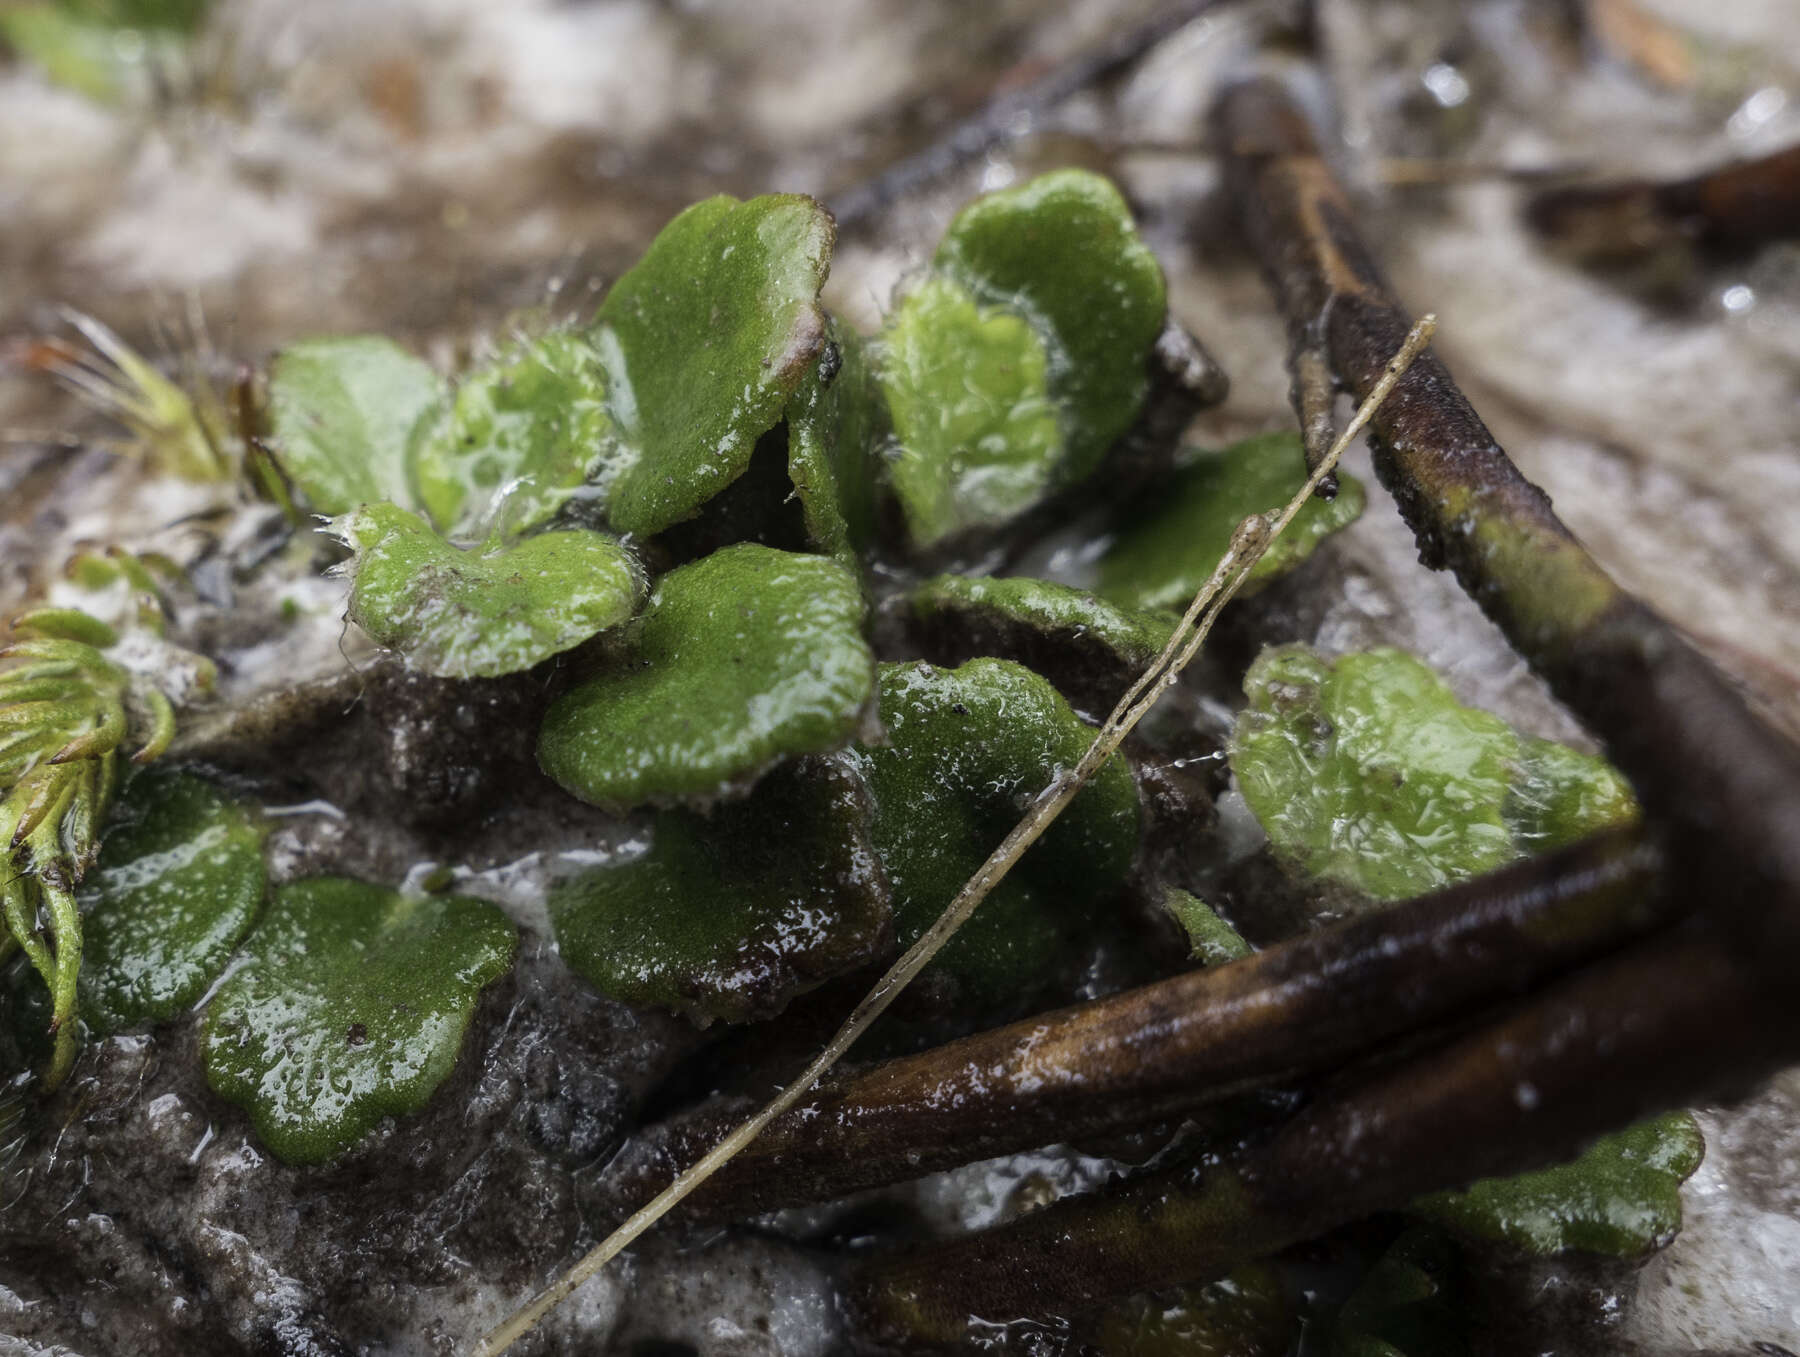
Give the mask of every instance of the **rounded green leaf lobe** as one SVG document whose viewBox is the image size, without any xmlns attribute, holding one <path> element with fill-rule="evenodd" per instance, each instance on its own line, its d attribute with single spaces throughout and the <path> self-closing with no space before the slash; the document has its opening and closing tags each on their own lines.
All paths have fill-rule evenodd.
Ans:
<svg viewBox="0 0 1800 1357">
<path fill-rule="evenodd" d="M 880 713 L 888 740 L 862 749 L 877 804 L 874 839 L 893 887 L 898 941 L 909 946 L 935 920 L 1059 770 L 1075 766 L 1094 735 L 1047 681 L 1016 663 L 977 658 L 951 671 L 919 663 L 882 666 Z M 1075 938 L 1084 932 L 1101 899 L 1120 884 L 1136 853 L 1140 815 L 1136 787 L 1123 759 L 1113 756 L 939 954 L 934 969 L 988 997 L 1021 993 L 1041 984 Z"/>
<path fill-rule="evenodd" d="M 607 371 L 610 411 L 619 439 L 616 466 L 604 470 L 611 522 L 620 531 L 646 537 L 690 516 L 744 472 L 759 437 L 773 427 L 824 347 L 826 322 L 817 297 L 828 271 L 835 229 L 823 206 L 802 195 L 769 195 L 742 202 L 722 194 L 686 209 L 660 233 L 644 257 L 615 284 L 596 315 L 591 337 Z"/>
<path fill-rule="evenodd" d="M 639 857 L 590 870 L 556 887 L 550 904 L 558 948 L 571 966 L 611 998 L 673 1009 L 699 1019 L 741 1022 L 773 1017 L 798 993 L 875 960 L 890 940 L 888 891 L 869 839 L 872 805 L 860 774 L 844 754 L 798 761 L 773 771 L 746 799 L 723 803 L 706 816 L 687 810 L 664 811 L 655 818 L 649 850 Z"/>
<path fill-rule="evenodd" d="M 321 1163 L 348 1148 L 388 1116 L 404 1116 L 421 1108 L 453 1067 L 481 990 L 509 968 L 515 948 L 514 929 L 497 908 L 482 901 L 452 896 L 409 898 L 382 887 L 339 878 L 313 878 L 281 887 L 244 948 L 243 965 L 222 984 L 207 1011 L 201 1042 L 208 1081 L 219 1095 L 246 1108 L 259 1136 L 278 1157 L 293 1163 Z"/>
<path fill-rule="evenodd" d="M 97 1032 L 106 1033 L 177 1017 L 202 996 L 251 926 L 262 903 L 265 882 L 260 829 L 251 813 L 197 776 L 154 772 L 137 776 L 120 799 L 116 823 L 104 839 L 98 861 L 82 887 L 84 949 L 79 985 L 82 1016 Z"/>
<path fill-rule="evenodd" d="M 744 785 L 783 757 L 839 749 L 854 736 L 874 688 L 873 657 L 861 631 L 864 605 L 857 579 L 838 561 L 741 543 L 671 572 L 660 580 L 632 634 L 608 669 L 565 694 L 552 705 L 539 736 L 539 761 L 548 774 L 581 799 L 613 807 L 715 797 Z"/>
<path fill-rule="evenodd" d="M 1307 472 L 1299 436 L 1278 432 L 1247 439 L 1220 452 L 1202 453 L 1155 490 L 1154 500 L 1143 504 L 1099 562 L 1099 592 L 1126 608 L 1184 609 L 1222 560 L 1238 525 L 1247 515 L 1278 510 L 1306 483 Z M 1243 592 L 1250 592 L 1300 565 L 1326 538 L 1358 519 L 1366 505 L 1366 490 L 1356 478 L 1340 470 L 1338 495 L 1330 502 L 1311 497 L 1250 573 Z"/>
<path fill-rule="evenodd" d="M 416 668 L 446 677 L 494 676 L 526 669 L 630 618 L 641 595 L 641 577 L 632 554 L 612 537 L 581 529 L 544 532 L 507 548 L 494 541 L 481 549 L 463 550 L 448 543 L 420 516 L 391 504 L 369 504 L 336 521 L 333 528 L 356 550 L 348 616 L 380 644 L 401 651 Z"/>
</svg>

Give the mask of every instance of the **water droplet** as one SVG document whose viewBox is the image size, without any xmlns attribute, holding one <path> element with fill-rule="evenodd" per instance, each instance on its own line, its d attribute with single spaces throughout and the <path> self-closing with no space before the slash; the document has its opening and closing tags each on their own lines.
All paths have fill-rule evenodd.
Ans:
<svg viewBox="0 0 1800 1357">
<path fill-rule="evenodd" d="M 983 193 L 992 192 L 1010 186 L 1017 177 L 1016 167 L 1006 159 L 990 158 L 985 166 L 979 187 Z"/>
<path fill-rule="evenodd" d="M 1788 95 L 1780 86 L 1769 85 L 1757 90 L 1748 96 L 1728 120 L 1727 127 L 1730 134 L 1739 138 L 1750 136 L 1772 119 L 1786 106 Z"/>
<path fill-rule="evenodd" d="M 1739 284 L 1727 288 L 1722 294 L 1720 300 L 1723 307 L 1730 313 L 1737 314 L 1748 310 L 1755 304 L 1756 298 L 1754 291 L 1746 285 Z"/>
<path fill-rule="evenodd" d="M 1441 108 L 1447 109 L 1457 107 L 1466 102 L 1471 95 L 1471 88 L 1467 79 L 1456 67 L 1446 63 L 1439 62 L 1427 67 L 1421 76 L 1422 82 Z"/>
<path fill-rule="evenodd" d="M 1515 1088 L 1515 1100 L 1520 1108 L 1527 1111 L 1535 1110 L 1540 1100 L 1540 1095 L 1535 1085 L 1527 1081 L 1521 1081 Z"/>
</svg>

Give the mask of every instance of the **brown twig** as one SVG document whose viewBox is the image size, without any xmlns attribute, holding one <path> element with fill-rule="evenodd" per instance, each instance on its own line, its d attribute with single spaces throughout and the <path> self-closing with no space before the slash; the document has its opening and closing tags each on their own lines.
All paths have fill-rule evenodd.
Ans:
<svg viewBox="0 0 1800 1357">
<path fill-rule="evenodd" d="M 1429 1191 L 1538 1166 L 1635 1117 L 1708 1094 L 1734 1093 L 1800 1053 L 1795 1015 L 1750 986 L 1733 951 L 1700 935 L 1642 944 L 1624 957 L 1584 970 L 1513 1014 L 1404 1065 L 1320 1099 L 1269 1140 L 1217 1164 L 1184 1165 L 1047 1207 L 1004 1227 L 861 1264 L 849 1283 L 852 1308 L 863 1330 L 879 1340 L 948 1344 L 966 1340 L 981 1321 L 1078 1312 L 1115 1297 L 1204 1279 Z"/>
<path fill-rule="evenodd" d="M 1534 229 L 1577 257 L 1597 261 L 1626 259 L 1672 246 L 1693 245 L 1721 251 L 1741 251 L 1775 240 L 1800 238 L 1800 146 L 1674 181 L 1635 180 L 1605 184 L 1565 186 L 1540 192 L 1529 203 L 1526 217 Z"/>
<path fill-rule="evenodd" d="M 1337 436 L 1333 411 L 1337 390 L 1327 354 L 1315 338 L 1309 336 L 1305 343 L 1295 345 L 1288 356 L 1291 381 L 1290 397 L 1300 428 L 1308 469 L 1316 467 L 1320 458 Z M 1321 483 L 1319 496 L 1327 500 L 1335 498 L 1338 488 L 1337 478 L 1334 474 Z"/>
<path fill-rule="evenodd" d="M 1180 29 L 1226 0 L 1173 0 L 1135 27 L 1121 31 L 1081 52 L 1026 85 L 996 95 L 974 113 L 951 126 L 920 151 L 895 162 L 870 179 L 831 196 L 832 210 L 841 231 L 852 229 L 879 215 L 894 204 L 993 148 L 1027 134 L 1044 115 L 1080 91 L 1119 74 Z"/>
<path fill-rule="evenodd" d="M 1632 778 L 1670 853 L 1664 888 L 1700 905 L 1700 917 L 1681 933 L 1585 968 L 1488 1026 L 1313 1103 L 1271 1139 L 1218 1166 L 1177 1168 L 1043 1210 L 1002 1229 L 863 1264 L 852 1283 L 853 1308 L 876 1337 L 943 1343 L 967 1338 L 972 1319 L 1074 1311 L 1114 1296 L 1196 1280 L 1434 1189 L 1542 1165 L 1643 1113 L 1741 1090 L 1800 1055 L 1800 1014 L 1791 1000 L 1800 940 L 1800 751 L 1757 723 L 1739 696 L 1674 630 L 1605 575 L 1507 458 L 1433 354 L 1417 362 L 1372 422 L 1377 464 L 1433 567 L 1449 567 Z M 1272 82 L 1253 82 L 1225 93 L 1214 121 L 1243 225 L 1286 315 L 1295 352 L 1322 352 L 1346 388 L 1365 391 L 1407 320 L 1357 233 L 1349 205 L 1297 110 Z"/>
<path fill-rule="evenodd" d="M 1434 354 L 1427 353 L 1408 374 L 1372 425 L 1377 469 L 1415 532 L 1426 564 L 1451 570 L 1568 707 L 1599 736 L 1665 834 L 1677 886 L 1724 920 L 1755 972 L 1791 990 L 1800 956 L 1800 750 L 1756 720 L 1737 691 L 1661 618 L 1614 583 L 1552 512 L 1548 498 L 1514 467 Z M 1227 90 L 1215 110 L 1215 137 L 1226 152 L 1228 179 L 1247 241 L 1258 255 L 1297 346 L 1313 334 L 1323 342 L 1337 378 L 1353 393 L 1368 390 L 1408 320 L 1356 230 L 1351 208 L 1297 109 L 1275 83 L 1260 80 Z"/>
<path fill-rule="evenodd" d="M 1620 831 L 1394 907 L 1298 936 L 1234 965 L 1184 974 L 1129 992 L 1042 1015 L 836 1079 L 777 1121 L 690 1200 L 689 1220 L 720 1220 L 811 1202 L 1073 1137 L 1128 1129 L 1281 1081 L 1328 1071 L 1386 1041 L 1519 994 L 1667 918 L 1678 902 L 1654 895 L 1660 855 L 1636 832 Z M 667 1123 L 623 1153 L 608 1171 L 610 1206 L 628 1211 L 652 1197 L 742 1117 L 741 1108 L 717 1107 Z"/>
</svg>

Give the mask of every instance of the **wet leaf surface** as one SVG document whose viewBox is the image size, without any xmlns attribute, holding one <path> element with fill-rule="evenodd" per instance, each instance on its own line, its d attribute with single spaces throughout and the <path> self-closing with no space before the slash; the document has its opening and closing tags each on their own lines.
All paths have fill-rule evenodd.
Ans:
<svg viewBox="0 0 1800 1357">
<path fill-rule="evenodd" d="M 1099 560 L 1099 592 L 1125 607 L 1183 609 L 1222 560 L 1237 526 L 1247 515 L 1280 509 L 1308 478 L 1299 436 L 1279 432 L 1245 440 L 1221 451 L 1201 453 L 1155 490 L 1154 498 L 1138 506 L 1125 530 Z M 1310 498 L 1288 528 L 1252 570 L 1242 592 L 1250 592 L 1296 567 L 1333 533 L 1357 520 L 1365 506 L 1366 492 L 1355 476 L 1339 471 L 1340 493 L 1331 501 Z"/>
<path fill-rule="evenodd" d="M 544 532 L 509 547 L 492 540 L 480 549 L 464 550 L 451 545 L 418 515 L 390 504 L 371 504 L 337 520 L 332 527 L 356 550 L 348 615 L 378 643 L 401 652 L 413 667 L 443 677 L 497 676 L 526 669 L 630 618 L 641 595 L 641 574 L 633 555 L 613 537 L 581 529 Z"/>
<path fill-rule="evenodd" d="M 558 948 L 570 965 L 610 998 L 676 1010 L 702 1021 L 749 1022 L 777 1015 L 795 995 L 876 959 L 891 941 L 888 889 L 869 838 L 873 806 L 859 769 L 845 755 L 799 760 L 766 776 L 746 799 L 725 803 L 706 815 L 684 810 L 662 812 L 653 820 L 650 848 L 639 857 L 591 870 L 556 887 L 549 902 Z"/>
<path fill-rule="evenodd" d="M 860 569 L 860 554 L 873 544 L 877 523 L 879 452 L 889 434 L 889 415 L 876 382 L 869 344 L 847 325 L 832 324 L 827 356 L 808 373 L 787 413 L 789 428 L 789 477 L 802 506 L 808 534 L 814 547 Z"/>
<path fill-rule="evenodd" d="M 898 941 L 908 946 L 929 926 L 1016 823 L 1059 768 L 1073 768 L 1092 741 L 1092 732 L 1047 681 L 1016 663 L 979 658 L 951 671 L 917 663 L 882 666 L 880 715 L 888 743 L 862 747 L 877 805 L 874 838 L 893 887 Z M 1140 818 L 1136 788 L 1124 759 L 1114 755 L 942 951 L 931 969 L 989 1003 L 1042 986 L 1074 943 L 1094 926 L 1109 894 L 1119 886 L 1136 853 Z"/>
<path fill-rule="evenodd" d="M 115 824 L 103 841 L 100 855 L 79 896 L 83 907 L 84 959 L 79 983 L 82 1018 L 100 1035 L 180 1016 L 201 997 L 250 928 L 263 901 L 265 885 L 261 829 L 250 811 L 197 776 L 156 772 L 139 775 L 119 800 Z"/>
<path fill-rule="evenodd" d="M 270 371 L 269 396 L 273 444 L 283 469 L 318 513 L 339 514 L 366 503 L 412 504 L 413 498 L 406 465 L 415 428 L 445 400 L 446 385 L 432 368 L 387 338 L 364 335 L 309 340 L 289 346 L 278 355 Z"/>
<path fill-rule="evenodd" d="M 346 1150 L 387 1116 L 404 1116 L 421 1108 L 453 1067 L 480 991 L 509 968 L 515 948 L 514 928 L 494 905 L 454 896 L 410 898 L 380 886 L 324 876 L 292 883 L 279 890 L 244 948 L 243 963 L 220 987 L 207 1011 L 201 1042 L 208 1081 L 219 1095 L 247 1109 L 259 1137 L 276 1155 L 292 1163 L 320 1163 Z"/>
<path fill-rule="evenodd" d="M 1063 439 L 1048 392 L 1049 355 L 1040 336 L 1015 313 L 978 305 L 973 295 L 953 280 L 935 276 L 905 296 L 881 342 L 881 378 L 899 449 L 889 473 L 913 542 L 926 548 L 972 529 L 1003 524 L 1041 500 L 1051 489 L 1063 451 Z"/>
<path fill-rule="evenodd" d="M 965 207 L 953 221 L 937 251 L 933 267 L 962 284 L 982 303 L 1011 309 L 1036 327 L 1052 356 L 1050 388 L 1064 432 L 1067 452 L 1057 474 L 1062 484 L 1077 481 L 1093 471 L 1111 444 L 1130 426 L 1146 391 L 1145 363 L 1165 320 L 1166 296 L 1161 266 L 1140 237 L 1126 202 L 1109 180 L 1085 170 L 1058 170 L 1016 188 L 990 194 Z"/>
<path fill-rule="evenodd" d="M 1338 881 L 1379 899 L 1401 899 L 1492 870 L 1546 844 L 1567 842 L 1633 816 L 1635 808 L 1623 779 L 1601 759 L 1520 735 L 1495 716 L 1463 705 L 1428 667 L 1404 652 L 1382 648 L 1329 660 L 1300 646 L 1265 650 L 1245 677 L 1248 704 L 1237 721 L 1230 762 L 1245 799 L 1264 826 L 1276 851 L 1307 875 Z"/>
<path fill-rule="evenodd" d="M 585 479 L 588 468 L 601 454 L 611 426 L 605 407 L 605 378 L 595 351 L 579 334 L 555 331 L 536 339 L 519 341 L 458 380 L 454 398 L 438 419 L 425 425 L 412 448 L 411 465 L 419 501 L 439 529 L 449 535 L 510 536 L 545 523 Z"/>
<path fill-rule="evenodd" d="M 744 472 L 758 438 L 774 426 L 824 348 L 826 321 L 817 299 L 828 269 L 835 230 L 825 209 L 808 197 L 783 193 L 741 202 L 724 194 L 691 206 L 663 229 L 642 259 L 615 283 L 596 315 L 590 337 L 607 372 L 610 409 L 619 440 L 615 465 L 602 472 L 612 524 L 620 531 L 646 537 L 688 517 Z"/>
<path fill-rule="evenodd" d="M 1253 953 L 1247 941 L 1209 905 L 1186 890 L 1171 886 L 1163 892 L 1163 906 L 1178 922 L 1190 940 L 1193 958 L 1205 966 L 1217 966 L 1247 957 Z"/>
<path fill-rule="evenodd" d="M 880 340 L 879 371 L 898 443 L 889 475 L 915 546 L 929 548 L 973 529 L 1001 525 L 1094 470 L 1113 442 L 1130 427 L 1147 390 L 1146 362 L 1164 322 L 1165 294 L 1160 266 L 1138 237 L 1126 205 L 1109 182 L 1086 171 L 1048 173 L 1017 189 L 990 194 L 965 208 L 952 223 L 934 257 L 931 274 L 904 298 Z"/>
<path fill-rule="evenodd" d="M 1176 618 L 1160 611 L 1124 609 L 1086 590 L 1030 577 L 980 577 L 946 574 L 927 579 L 906 597 L 912 618 L 935 634 L 953 634 L 959 647 L 979 648 L 975 652 L 1017 659 L 1063 686 L 1064 670 L 1094 670 L 1123 690 L 1160 652 L 1173 633 Z"/>
<path fill-rule="evenodd" d="M 1470 1238 L 1545 1257 L 1572 1250 L 1635 1260 L 1667 1244 L 1682 1226 L 1680 1186 L 1699 1167 L 1706 1149 L 1697 1125 L 1687 1112 L 1672 1112 L 1599 1139 L 1575 1160 L 1547 1170 L 1476 1182 L 1465 1190 L 1432 1194 L 1413 1203 L 1411 1211 Z"/>
<path fill-rule="evenodd" d="M 746 784 L 783 757 L 839 749 L 856 734 L 875 686 L 872 654 L 862 632 L 864 604 L 857 580 L 845 566 L 830 559 L 741 543 L 671 572 L 659 581 L 641 618 L 609 668 L 557 699 L 546 718 L 537 747 L 542 768 L 573 794 L 593 803 L 615 807 L 715 797 Z"/>
</svg>

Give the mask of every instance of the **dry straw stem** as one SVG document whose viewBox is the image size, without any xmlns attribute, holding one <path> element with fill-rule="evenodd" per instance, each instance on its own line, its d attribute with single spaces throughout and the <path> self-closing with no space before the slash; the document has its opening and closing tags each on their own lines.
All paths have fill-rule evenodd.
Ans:
<svg viewBox="0 0 1800 1357">
<path fill-rule="evenodd" d="M 1436 315 L 1425 315 L 1415 325 L 1336 442 L 1299 491 L 1276 516 L 1252 515 L 1239 524 L 1226 554 L 1188 608 L 1168 644 L 1116 706 L 1075 768 L 1060 772 L 1038 797 L 1031 810 L 975 873 L 941 915 L 872 988 L 828 1044 L 797 1078 L 541 1293 L 482 1339 L 477 1357 L 498 1357 L 579 1287 L 700 1186 L 812 1089 L 973 914 L 976 908 L 1060 814 L 1198 653 L 1218 616 L 1271 545 L 1303 507 L 1435 332 Z"/>
</svg>

